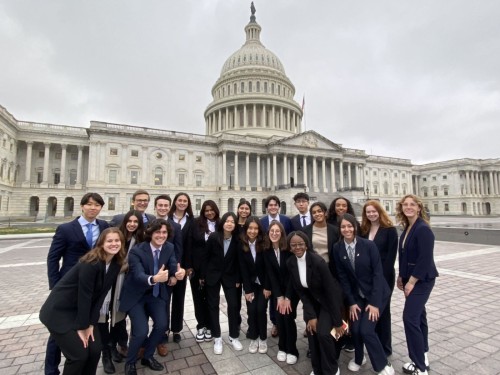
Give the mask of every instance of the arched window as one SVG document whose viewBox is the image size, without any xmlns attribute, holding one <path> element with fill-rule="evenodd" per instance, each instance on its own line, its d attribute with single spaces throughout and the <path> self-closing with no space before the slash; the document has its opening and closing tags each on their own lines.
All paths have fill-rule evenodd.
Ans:
<svg viewBox="0 0 500 375">
<path fill-rule="evenodd" d="M 240 92 L 243 93 L 244 93 L 245 89 L 244 91 L 244 82 L 241 82 L 241 87 Z"/>
<path fill-rule="evenodd" d="M 257 81 L 256 84 L 256 91 L 259 92 L 260 92 L 260 81 Z"/>
<path fill-rule="evenodd" d="M 248 88 L 249 88 L 249 92 L 252 92 L 253 90 L 253 88 L 252 81 L 249 81 Z"/>
</svg>

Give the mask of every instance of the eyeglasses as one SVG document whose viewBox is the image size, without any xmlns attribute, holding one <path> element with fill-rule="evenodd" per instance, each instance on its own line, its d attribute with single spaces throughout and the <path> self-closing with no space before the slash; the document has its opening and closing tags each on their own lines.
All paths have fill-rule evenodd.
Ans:
<svg viewBox="0 0 500 375">
<path fill-rule="evenodd" d="M 306 247 L 306 243 L 304 242 L 301 242 L 297 243 L 291 243 L 290 246 L 292 248 L 302 248 Z"/>
<path fill-rule="evenodd" d="M 147 199 L 136 199 L 135 202 L 140 203 L 147 203 L 150 201 Z"/>
</svg>

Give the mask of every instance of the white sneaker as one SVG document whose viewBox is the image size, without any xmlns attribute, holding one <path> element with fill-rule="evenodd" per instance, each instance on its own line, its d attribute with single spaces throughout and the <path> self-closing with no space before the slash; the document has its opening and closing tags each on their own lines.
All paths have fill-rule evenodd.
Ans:
<svg viewBox="0 0 500 375">
<path fill-rule="evenodd" d="M 288 364 L 292 365 L 296 363 L 298 359 L 297 356 L 290 354 L 286 354 L 286 360 L 287 364 Z"/>
<path fill-rule="evenodd" d="M 205 333 L 205 337 L 204 338 L 205 342 L 207 342 L 212 341 L 213 337 L 212 336 L 211 331 L 210 329 L 206 329 Z"/>
<path fill-rule="evenodd" d="M 221 337 L 216 337 L 214 341 L 214 354 L 218 355 L 222 354 L 223 350 L 223 341 Z"/>
<path fill-rule="evenodd" d="M 259 353 L 263 354 L 267 353 L 268 348 L 267 344 L 267 340 L 260 340 L 259 338 L 258 345 L 258 349 Z"/>
<path fill-rule="evenodd" d="M 418 370 L 413 362 L 408 362 L 404 364 L 402 368 L 404 373 L 408 374 L 412 374 L 416 371 L 414 370 Z M 426 367 L 426 371 L 429 370 L 430 370 L 430 366 L 428 356 L 428 352 L 424 353 L 424 362 Z"/>
<path fill-rule="evenodd" d="M 253 353 L 257 353 L 257 352 L 259 349 L 259 342 L 258 344 L 257 340 L 251 340 L 250 343 L 249 348 L 249 352 L 253 354 Z"/>
<path fill-rule="evenodd" d="M 282 351 L 278 351 L 277 355 L 277 359 L 279 362 L 283 362 L 286 361 L 287 357 L 287 354 L 286 353 Z"/>
<path fill-rule="evenodd" d="M 198 330 L 196 336 L 196 342 L 200 343 L 205 341 L 205 334 L 206 328 L 204 327 L 199 329 Z"/>
<path fill-rule="evenodd" d="M 366 356 L 363 356 L 362 362 L 360 366 L 356 363 L 354 358 L 349 361 L 348 366 L 347 366 L 350 371 L 355 372 L 359 371 L 361 367 L 362 366 L 366 364 L 367 360 L 366 361 Z"/>
<path fill-rule="evenodd" d="M 243 347 L 241 343 L 238 338 L 233 338 L 229 337 L 229 341 L 232 345 L 234 350 L 239 351 L 240 351 L 244 348 Z"/>
<path fill-rule="evenodd" d="M 381 372 L 378 373 L 378 375 L 393 375 L 395 374 L 395 370 L 394 369 L 390 363 L 388 363 Z"/>
</svg>

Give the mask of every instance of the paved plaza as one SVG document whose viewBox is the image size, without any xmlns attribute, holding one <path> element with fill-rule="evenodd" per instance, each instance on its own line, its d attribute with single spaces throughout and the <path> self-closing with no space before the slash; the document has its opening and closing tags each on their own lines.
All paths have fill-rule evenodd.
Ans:
<svg viewBox="0 0 500 375">
<path fill-rule="evenodd" d="M 436 242 L 435 259 L 440 275 L 427 306 L 430 330 L 430 347 L 431 374 L 500 374 L 500 246 L 483 245 L 448 242 Z M 43 363 L 48 332 L 38 320 L 38 310 L 48 294 L 45 259 L 51 238 L 26 238 L 20 239 L 0 239 L 0 374 L 43 374 Z M 244 347 L 243 351 L 235 352 L 227 344 L 228 329 L 225 306 L 221 306 L 221 321 L 225 345 L 223 354 L 217 357 L 213 353 L 213 343 L 196 344 L 194 336 L 196 326 L 189 287 L 186 302 L 185 324 L 181 344 L 169 343 L 169 353 L 167 357 L 156 357 L 167 366 L 163 373 L 178 374 L 309 374 L 311 370 L 310 360 L 306 357 L 307 340 L 301 336 L 305 327 L 300 310 L 297 318 L 298 332 L 299 362 L 292 366 L 276 361 L 277 339 L 269 338 L 269 350 L 267 355 L 248 353 L 249 340 L 245 339 L 246 325 L 242 325 L 240 337 Z M 403 294 L 396 290 L 392 300 L 393 324 L 393 355 L 390 359 L 398 374 L 402 374 L 401 365 L 408 359 L 402 323 Z M 346 366 L 353 354 L 343 353 L 340 358 L 342 375 L 351 373 Z M 138 364 L 138 374 L 162 374 L 142 367 Z M 368 361 L 359 374 L 374 374 Z M 116 364 L 117 373 L 123 373 L 123 364 Z M 105 374 L 100 366 L 97 374 Z"/>
</svg>

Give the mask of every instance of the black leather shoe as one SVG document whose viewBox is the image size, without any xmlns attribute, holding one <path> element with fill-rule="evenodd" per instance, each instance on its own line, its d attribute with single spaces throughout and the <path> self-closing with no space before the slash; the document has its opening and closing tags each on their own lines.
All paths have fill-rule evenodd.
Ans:
<svg viewBox="0 0 500 375">
<path fill-rule="evenodd" d="M 160 371 L 164 370 L 164 366 L 160 363 L 153 357 L 152 357 L 148 359 L 143 358 L 141 361 L 141 365 L 149 367 L 151 370 L 156 371 Z"/>
<path fill-rule="evenodd" d="M 102 359 L 103 369 L 106 374 L 114 374 L 116 371 L 113 362 L 111 358 L 111 351 L 108 346 L 107 348 L 102 351 Z"/>
<path fill-rule="evenodd" d="M 118 351 L 116 347 L 116 346 L 111 348 L 111 356 L 113 361 L 117 363 L 119 363 L 123 362 L 123 357 Z"/>
<path fill-rule="evenodd" d="M 308 349 L 306 354 L 307 358 L 311 358 L 311 353 L 310 349 Z"/>
<path fill-rule="evenodd" d="M 129 363 L 125 364 L 125 368 L 124 373 L 126 375 L 137 375 L 137 372 L 135 363 L 131 364 L 127 364 Z"/>
<path fill-rule="evenodd" d="M 181 340 L 181 335 L 178 333 L 174 333 L 173 336 L 173 340 L 175 343 L 179 343 Z"/>
</svg>

